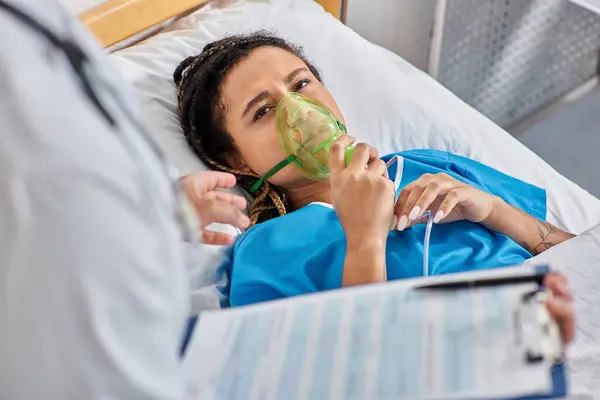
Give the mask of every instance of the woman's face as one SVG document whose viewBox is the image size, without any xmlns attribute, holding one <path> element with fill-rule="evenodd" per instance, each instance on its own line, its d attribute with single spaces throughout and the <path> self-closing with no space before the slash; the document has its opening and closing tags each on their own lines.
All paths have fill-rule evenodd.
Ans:
<svg viewBox="0 0 600 400">
<path fill-rule="evenodd" d="M 276 107 L 283 96 L 289 92 L 298 92 L 321 103 L 331 110 L 340 121 L 344 122 L 343 117 L 333 97 L 324 86 L 320 83 L 301 59 L 282 49 L 270 46 L 263 46 L 251 52 L 249 56 L 237 64 L 228 74 L 222 85 L 221 94 L 226 109 L 225 128 L 232 137 L 240 153 L 239 159 L 231 160 L 232 166 L 242 169 L 247 167 L 263 177 L 272 168 L 287 157 L 280 145 L 276 127 Z M 295 165 L 289 165 L 268 179 L 271 183 L 287 189 L 303 183 L 307 180 Z"/>
</svg>

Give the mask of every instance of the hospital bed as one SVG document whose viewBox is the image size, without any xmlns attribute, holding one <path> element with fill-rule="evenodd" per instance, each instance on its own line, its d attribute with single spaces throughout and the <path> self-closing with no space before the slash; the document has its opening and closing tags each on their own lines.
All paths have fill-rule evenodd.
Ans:
<svg viewBox="0 0 600 400">
<path fill-rule="evenodd" d="M 187 148 L 177 118 L 176 94 L 171 76 L 177 64 L 187 56 L 199 53 L 206 43 L 229 34 L 267 29 L 303 46 L 307 55 L 321 70 L 325 83 L 337 100 L 346 119 L 349 132 L 360 140 L 374 144 L 381 154 L 413 148 L 433 148 L 453 152 L 485 163 L 503 172 L 544 188 L 548 191 L 548 220 L 562 228 L 581 235 L 532 259 L 531 263 L 546 262 L 569 276 L 577 301 L 578 337 L 569 351 L 572 393 L 600 398 L 600 224 L 600 201 L 564 177 L 502 129 L 463 102 L 427 75 L 397 56 L 363 39 L 340 21 L 343 9 L 342 0 L 225 0 L 209 2 L 205 0 L 112 0 L 88 9 L 81 17 L 105 46 L 111 46 L 158 24 L 164 24 L 152 36 L 140 42 L 111 53 L 115 68 L 132 86 L 141 114 L 172 163 L 184 174 L 207 169 Z M 225 278 L 214 269 L 218 263 L 219 249 L 208 246 L 188 248 L 196 261 L 190 268 L 194 286 L 193 302 L 196 310 L 220 306 L 215 285 L 223 284 Z M 100 0 L 79 0 L 98 3 Z"/>
</svg>

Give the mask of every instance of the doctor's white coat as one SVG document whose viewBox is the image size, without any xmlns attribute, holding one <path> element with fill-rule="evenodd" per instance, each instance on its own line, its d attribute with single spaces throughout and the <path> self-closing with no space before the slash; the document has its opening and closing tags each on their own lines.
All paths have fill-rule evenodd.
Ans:
<svg viewBox="0 0 600 400">
<path fill-rule="evenodd" d="M 0 8 L 0 399 L 13 400 L 42 399 L 76 400 L 91 399 L 182 399 L 183 395 L 179 358 L 179 347 L 188 310 L 189 290 L 182 249 L 182 229 L 175 218 L 176 200 L 164 167 L 137 125 L 135 113 L 120 81 L 93 39 L 52 0 L 9 0 L 10 4 L 25 12 L 60 38 L 71 40 L 86 52 L 91 61 L 86 68 L 92 79 L 93 89 L 109 116 L 105 117 L 84 92 L 81 82 L 64 53 L 39 33 Z"/>
</svg>

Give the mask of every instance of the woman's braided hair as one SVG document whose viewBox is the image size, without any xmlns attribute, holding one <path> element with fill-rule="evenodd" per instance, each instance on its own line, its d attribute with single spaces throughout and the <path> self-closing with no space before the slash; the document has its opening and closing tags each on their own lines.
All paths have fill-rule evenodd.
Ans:
<svg viewBox="0 0 600 400">
<path fill-rule="evenodd" d="M 225 156 L 239 154 L 233 139 L 225 129 L 226 107 L 223 103 L 220 91 L 222 83 L 229 71 L 254 50 L 263 46 L 279 47 L 301 58 L 317 79 L 321 81 L 320 73 L 304 56 L 301 48 L 288 43 L 282 39 L 264 32 L 258 32 L 253 34 L 232 36 L 206 45 L 201 54 L 186 58 L 176 69 L 173 76 L 177 89 L 180 122 L 187 142 L 197 156 L 212 169 L 234 174 L 237 178 L 238 184 L 247 191 L 260 177 L 254 172 L 235 169 L 228 166 Z M 254 200 L 251 205 L 250 218 L 251 225 L 271 219 L 289 212 L 289 204 L 284 190 L 265 181 L 256 193 L 252 194 Z"/>
</svg>

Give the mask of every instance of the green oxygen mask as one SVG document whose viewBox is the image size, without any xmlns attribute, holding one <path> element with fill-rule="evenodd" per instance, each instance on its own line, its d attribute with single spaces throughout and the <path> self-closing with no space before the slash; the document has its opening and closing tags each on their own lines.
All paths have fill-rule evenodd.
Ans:
<svg viewBox="0 0 600 400">
<path fill-rule="evenodd" d="M 327 107 L 297 92 L 290 92 L 283 97 L 276 108 L 276 123 L 279 140 L 282 148 L 288 156 L 282 161 L 270 170 L 248 190 L 253 193 L 260 188 L 263 182 L 288 165 L 293 163 L 302 170 L 307 177 L 314 180 L 323 181 L 329 179 L 329 157 L 331 145 L 340 137 L 346 134 L 346 128 Z M 354 149 L 353 145 L 346 148 L 346 163 L 348 163 Z"/>
</svg>

